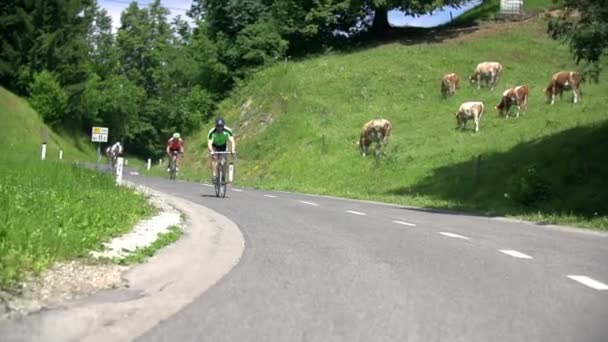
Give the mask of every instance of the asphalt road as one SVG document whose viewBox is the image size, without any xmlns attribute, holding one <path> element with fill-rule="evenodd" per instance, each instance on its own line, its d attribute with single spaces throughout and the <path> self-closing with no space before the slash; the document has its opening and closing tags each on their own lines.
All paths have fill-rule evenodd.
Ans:
<svg viewBox="0 0 608 342">
<path fill-rule="evenodd" d="M 139 341 L 494 341 L 608 341 L 608 235 L 581 230 L 543 226 L 507 220 L 463 215 L 435 213 L 392 205 L 338 199 L 325 197 L 230 188 L 225 199 L 215 198 L 213 188 L 207 185 L 128 175 L 128 180 L 201 204 L 228 217 L 238 225 L 245 238 L 245 250 L 239 264 L 218 283 L 179 312 L 140 337 Z"/>
</svg>

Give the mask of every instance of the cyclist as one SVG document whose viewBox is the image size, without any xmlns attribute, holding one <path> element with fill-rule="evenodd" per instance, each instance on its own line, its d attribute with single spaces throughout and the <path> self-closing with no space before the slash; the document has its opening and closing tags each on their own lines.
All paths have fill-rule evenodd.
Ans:
<svg viewBox="0 0 608 342">
<path fill-rule="evenodd" d="M 167 141 L 166 152 L 168 156 L 168 166 L 167 171 L 169 172 L 170 171 L 170 167 L 171 157 L 172 152 L 176 151 L 180 152 L 179 153 L 178 159 L 182 154 L 183 156 L 184 149 L 184 145 L 183 140 L 178 132 L 175 132 L 171 138 Z M 179 169 L 176 164 L 176 171 L 179 171 Z"/>
<path fill-rule="evenodd" d="M 116 158 L 123 153 L 123 148 L 121 144 L 117 141 L 111 146 L 106 149 L 106 154 L 111 161 L 111 165 L 113 169 L 115 166 Z"/>
<path fill-rule="evenodd" d="M 210 130 L 208 134 L 208 149 L 210 153 L 217 152 L 225 152 L 227 149 L 227 142 L 230 142 L 231 146 L 231 152 L 233 156 L 236 154 L 236 146 L 232 130 L 225 125 L 224 119 L 220 117 L 216 119 L 215 123 L 215 127 Z M 216 173 L 217 157 L 216 155 L 212 155 L 211 161 L 212 179 L 213 183 L 215 183 L 217 177 Z"/>
</svg>

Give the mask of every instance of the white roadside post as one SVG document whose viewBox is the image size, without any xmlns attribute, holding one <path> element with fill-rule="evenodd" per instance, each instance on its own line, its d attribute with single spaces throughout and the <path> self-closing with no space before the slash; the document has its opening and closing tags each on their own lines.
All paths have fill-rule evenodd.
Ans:
<svg viewBox="0 0 608 342">
<path fill-rule="evenodd" d="M 122 157 L 118 157 L 117 159 L 116 170 L 116 183 L 119 185 L 121 185 L 122 181 L 123 165 L 124 160 Z"/>
<path fill-rule="evenodd" d="M 63 152 L 62 148 L 59 152 L 59 160 L 62 160 L 63 158 Z"/>
<path fill-rule="evenodd" d="M 42 145 L 41 156 L 41 160 L 45 160 L 46 156 L 46 152 L 47 146 L 45 141 Z"/>
<path fill-rule="evenodd" d="M 151 167 L 151 158 L 148 158 L 147 165 L 147 170 L 150 171 Z"/>
</svg>

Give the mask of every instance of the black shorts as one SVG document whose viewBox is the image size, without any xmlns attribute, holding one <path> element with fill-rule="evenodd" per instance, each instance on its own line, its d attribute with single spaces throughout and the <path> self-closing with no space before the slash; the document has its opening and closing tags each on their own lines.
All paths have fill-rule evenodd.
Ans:
<svg viewBox="0 0 608 342">
<path fill-rule="evenodd" d="M 227 146 L 226 144 L 222 145 L 218 145 L 212 144 L 214 151 L 219 152 L 225 152 L 227 150 Z"/>
</svg>

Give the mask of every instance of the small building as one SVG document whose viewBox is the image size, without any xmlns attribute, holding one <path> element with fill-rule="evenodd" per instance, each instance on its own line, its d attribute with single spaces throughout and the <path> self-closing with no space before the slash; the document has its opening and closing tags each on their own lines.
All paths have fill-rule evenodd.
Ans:
<svg viewBox="0 0 608 342">
<path fill-rule="evenodd" d="M 500 3 L 500 15 L 519 15 L 524 13 L 523 0 L 501 0 Z"/>
</svg>

